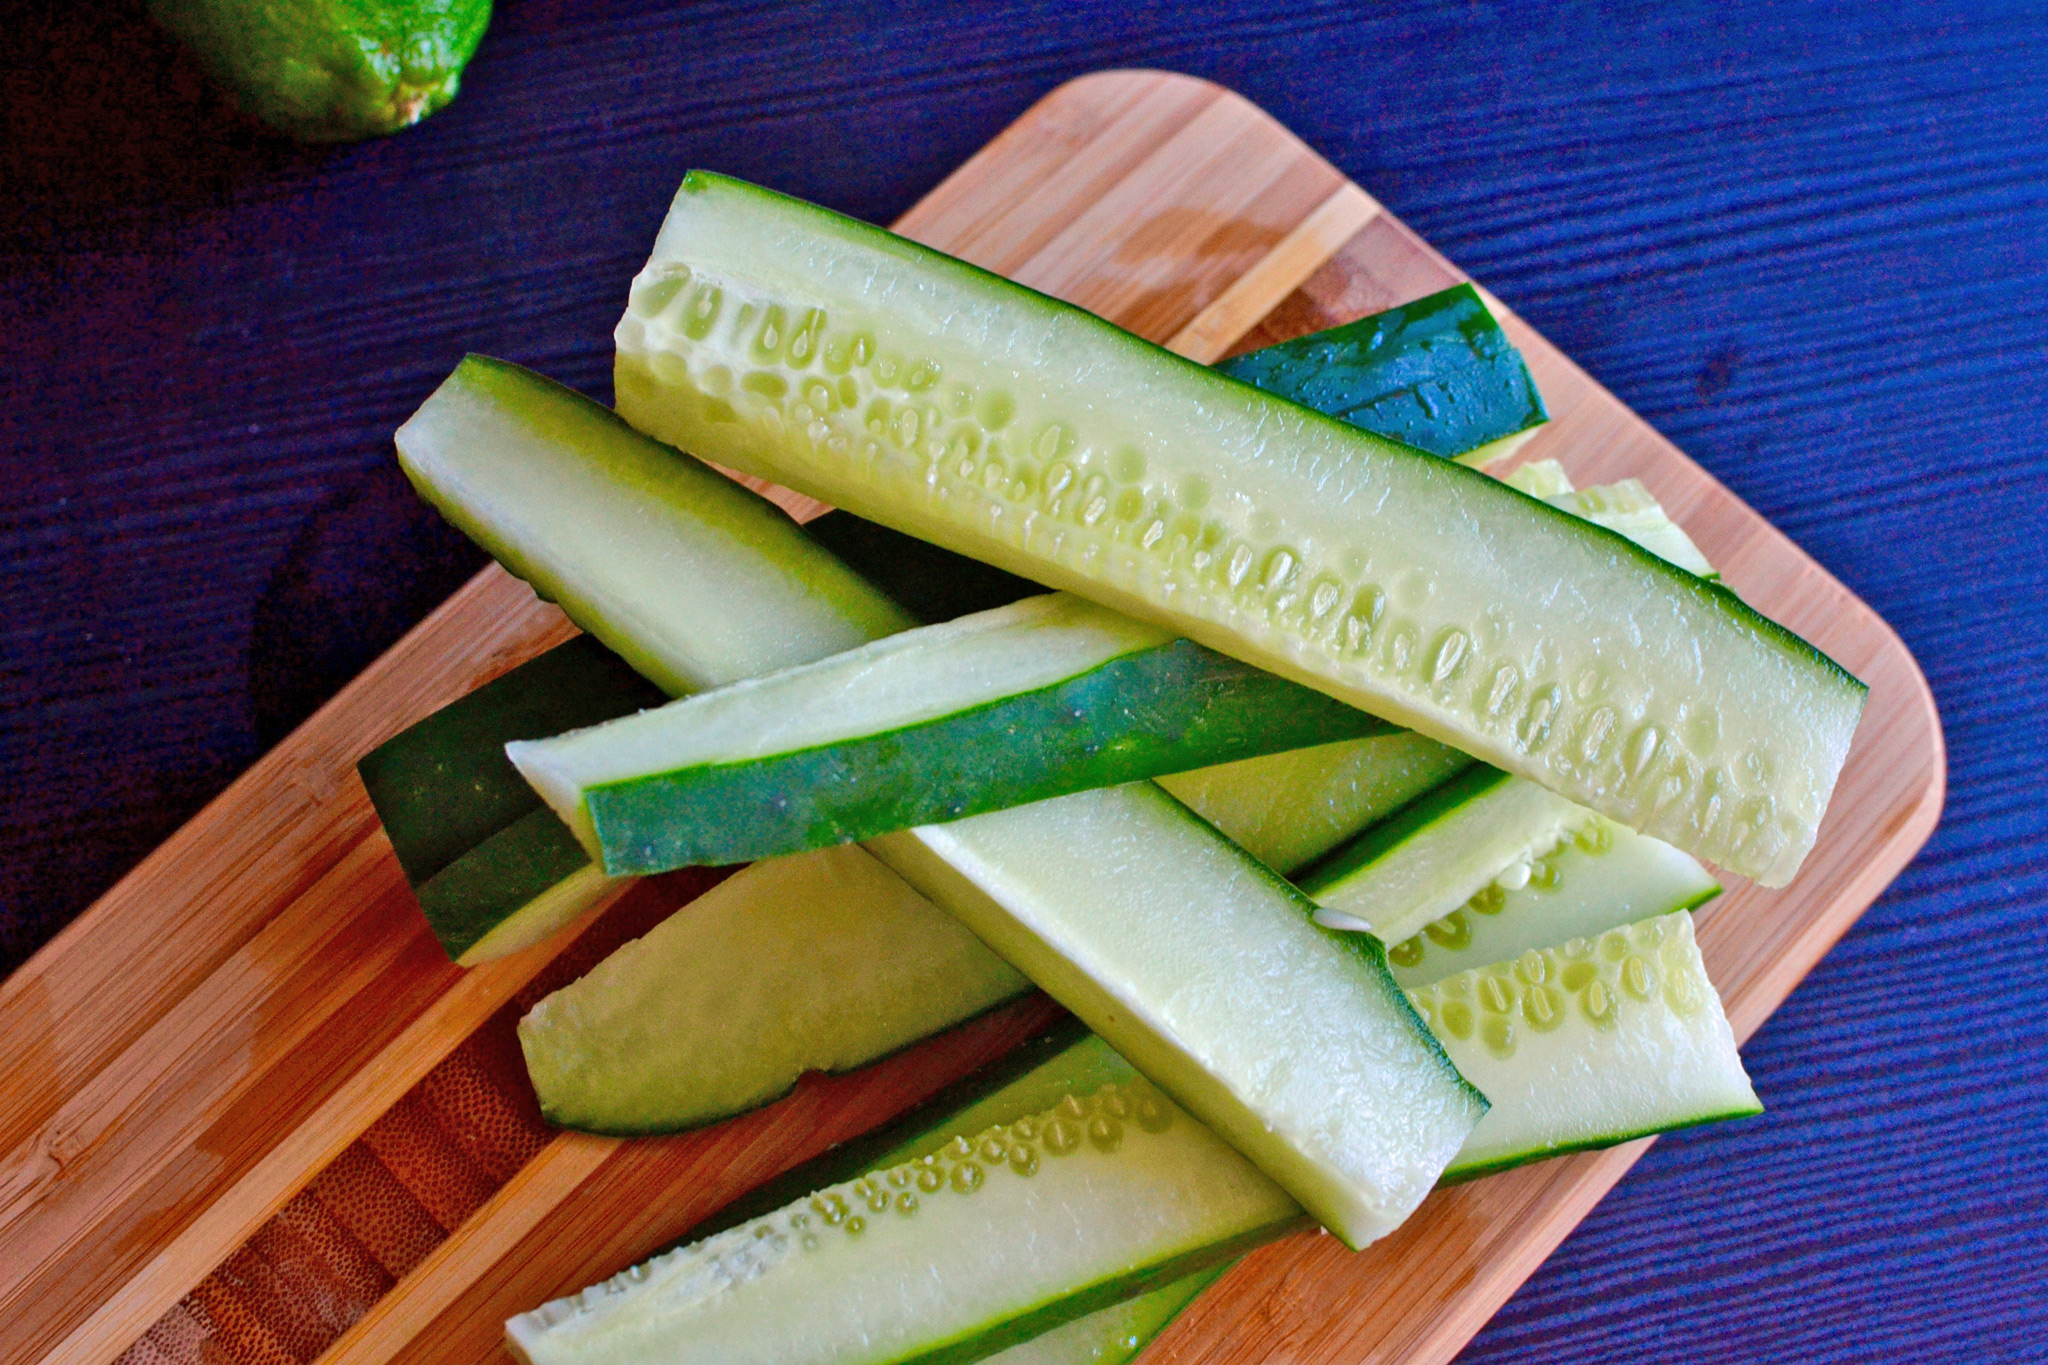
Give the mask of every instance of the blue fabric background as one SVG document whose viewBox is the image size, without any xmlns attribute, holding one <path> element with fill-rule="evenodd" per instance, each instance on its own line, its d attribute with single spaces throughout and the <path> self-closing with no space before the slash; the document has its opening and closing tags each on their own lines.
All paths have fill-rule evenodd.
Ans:
<svg viewBox="0 0 2048 1365">
<path fill-rule="evenodd" d="M 1467 1361 L 2040 1360 L 2048 1283 L 2048 822 L 2036 791 L 2048 726 L 2048 322 L 2048 19 L 2037 4 L 1930 7 L 1679 0 L 1644 6 L 1066 3 L 784 5 L 505 0 L 458 102 L 417 130 L 370 146 L 300 150 L 242 125 L 132 8 L 54 3 L 8 6 L 0 206 L 0 968 L 15 965 L 465 577 L 480 558 L 413 502 L 388 455 L 389 433 L 466 349 L 502 354 L 608 396 L 609 325 L 682 170 L 708 165 L 886 222 L 1058 81 L 1106 65 L 1168 66 L 1227 82 L 1273 112 L 1524 315 L 1874 605 L 1908 640 L 1935 686 L 1951 747 L 1949 812 L 1929 848 L 1747 1049 L 1766 1117 L 1665 1140 L 1466 1351 Z"/>
</svg>

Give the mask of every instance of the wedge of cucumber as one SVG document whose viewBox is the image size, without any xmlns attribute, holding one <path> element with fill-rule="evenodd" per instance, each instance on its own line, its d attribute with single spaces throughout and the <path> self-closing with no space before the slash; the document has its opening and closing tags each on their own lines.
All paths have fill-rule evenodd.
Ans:
<svg viewBox="0 0 2048 1365">
<path fill-rule="evenodd" d="M 1473 1132 L 1444 1178 L 1461 1180 L 1564 1152 L 1610 1146 L 1636 1136 L 1762 1111 L 1737 1055 L 1735 1040 L 1697 950 L 1690 916 L 1681 911 L 1479 969 L 1461 972 L 1409 993 L 1462 1071 L 1496 1098 L 1496 1106 Z"/>
<path fill-rule="evenodd" d="M 1372 316 L 1223 361 L 1215 367 L 1220 372 L 1369 431 L 1461 463 L 1479 465 L 1513 454 L 1548 418 L 1548 412 L 1522 358 L 1471 285 L 1462 284 Z"/>
<path fill-rule="evenodd" d="M 1374 938 L 1321 930 L 1302 895 L 1151 784 L 1140 782 L 901 832 L 870 842 L 869 849 L 1033 979 L 1273 1177 L 1348 1245 L 1362 1246 L 1396 1227 L 1425 1195 L 1485 1107 L 1411 1016 Z"/>
<path fill-rule="evenodd" d="M 1672 565 L 1707 580 L 1719 580 L 1719 574 L 1688 535 L 1678 526 L 1640 480 L 1629 479 L 1576 491 L 1557 461 L 1532 461 L 1502 476 L 1504 482 L 1573 515 L 1619 533 Z"/>
<path fill-rule="evenodd" d="M 1259 860 L 1290 878 L 1300 869 L 1472 764 L 1472 758 L 1413 732 L 1401 732 L 1311 747 L 1160 777 L 1159 785 Z"/>
<path fill-rule="evenodd" d="M 616 332 L 619 411 L 643 430 L 1047 584 L 1089 596 L 1416 729 L 1771 886 L 1785 883 L 1809 849 L 1862 709 L 1866 688 L 1818 651 L 1721 590 L 1602 529 L 1467 469 L 1369 434 L 1173 356 L 1084 313 L 872 227 L 728 178 L 693 172 L 683 183 Z"/>
<path fill-rule="evenodd" d="M 1478 763 L 1373 826 L 1297 878 L 1300 887 L 1318 904 L 1317 922 L 1334 929 L 1369 930 L 1386 943 L 1398 943 L 1461 906 L 1478 891 L 1519 866 L 1524 871 L 1563 840 L 1588 812 L 1540 787 Z"/>
<path fill-rule="evenodd" d="M 1276 1185 L 1147 1082 L 1135 1078 L 1056 1105 L 818 1193 L 764 1217 L 653 1259 L 613 1279 L 509 1320 L 507 1346 L 527 1365 L 640 1365 L 644 1362 L 799 1365 L 811 1361 L 848 1365 L 978 1359 L 1060 1324 L 1222 1261 L 1301 1222 L 1299 1209 Z"/>
<path fill-rule="evenodd" d="M 1387 949 L 1391 970 L 1402 987 L 1413 989 L 1461 971 L 1512 959 L 1529 950 L 1557 945 L 1575 938 L 1593 938 L 1609 930 L 1655 916 L 1699 907 L 1721 892 L 1720 885 L 1697 860 L 1659 840 L 1636 833 L 1592 813 L 1586 811 L 1567 839 L 1541 858 L 1519 865 L 1480 889 L 1462 906 Z"/>
<path fill-rule="evenodd" d="M 1082 599 L 1050 593 L 938 625 L 907 631 L 857 649 L 551 739 L 511 744 L 511 760 L 612 875 L 652 873 L 686 865 L 730 863 L 864 839 L 895 830 L 1233 759 L 1393 730 L 1364 712 Z"/>
<path fill-rule="evenodd" d="M 543 1114 L 557 1125 L 609 1134 L 674 1132 L 760 1106 L 785 1093 L 805 1071 L 841 1072 L 872 1061 L 1028 990 L 1029 981 L 859 847 L 845 846 L 751 864 L 570 984 L 546 997 L 519 1022 L 519 1040 Z"/>
</svg>

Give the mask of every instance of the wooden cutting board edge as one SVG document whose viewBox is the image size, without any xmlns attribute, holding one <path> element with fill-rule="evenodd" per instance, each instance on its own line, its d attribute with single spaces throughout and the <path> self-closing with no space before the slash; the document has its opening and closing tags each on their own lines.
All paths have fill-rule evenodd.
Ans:
<svg viewBox="0 0 2048 1365">
<path fill-rule="evenodd" d="M 96 1047 L 40 1049 L 53 1065 L 30 1084 L 24 1110 L 51 1114 L 178 999 L 247 946 L 277 907 L 313 886 L 363 839 L 382 844 L 350 770 L 366 715 L 386 734 L 564 636 L 560 617 L 491 568 L 409 635 L 119 884 L 0 989 L 0 1027 L 45 1021 L 85 999 L 100 1007 L 89 1020 L 64 1012 L 59 1035 L 99 1034 Z M 1295 1342 L 1311 1358 L 1448 1359 L 1622 1173 L 1645 1144 L 1559 1161 L 1432 1200 L 1458 1215 L 1426 1217 L 1376 1256 L 1332 1261 L 1329 1238 L 1287 1243 L 1250 1258 L 1147 1354 L 1154 1359 L 1241 1359 Z M 1286 231 L 1266 231 L 1236 269 L 1181 306 L 1161 340 L 1208 361 L 1274 309 L 1301 296 L 1367 232 L 1396 233 L 1402 247 L 1455 272 L 1364 195 L 1252 106 L 1219 88 L 1167 73 L 1108 71 L 1057 88 L 905 216 L 898 227 L 929 240 L 966 221 L 986 184 L 1026 198 L 1080 165 L 1107 192 L 1140 173 L 1171 180 L 1159 145 L 1117 144 L 1115 129 L 1167 103 L 1183 140 L 1227 133 L 1242 162 L 1276 147 L 1297 180 L 1305 157 L 1322 168 Z M 1859 750 L 1912 755 L 1910 800 L 1892 802 L 1887 832 L 1873 851 L 1826 886 L 1825 904 L 1771 944 L 1730 1013 L 1746 1036 L 1912 856 L 1939 818 L 1944 776 L 1939 725 L 1924 681 L 1896 635 L 1862 604 L 1660 437 L 1653 486 L 1690 528 L 1707 509 L 1745 524 L 1718 539 L 1742 558 L 1796 558 L 1805 596 L 1824 602 L 1835 623 L 1856 616 L 1861 646 L 1846 662 L 1877 684 L 1872 709 L 1883 734 L 1859 734 Z M 1337 1314 L 1356 1329 L 1330 1334 L 1331 1293 L 1303 1293 L 1305 1283 L 1336 1287 L 1355 1308 L 1361 1280 L 1410 1280 L 1445 1251 L 1448 1227 L 1462 1227 L 1463 1263 L 1484 1247 L 1484 1264 L 1424 1284 L 1427 1313 L 1410 1294 L 1370 1296 L 1406 1300 L 1398 1323 L 1367 1313 Z M 1640 421 L 1512 317 L 1509 322 L 1550 392 L 1563 380 L 1573 407 L 1597 405 L 1621 428 Z M 958 245 L 1043 254 L 1050 246 L 1088 261 L 1084 223 L 1036 223 L 1020 238 L 999 214 Z M 95 1347 L 68 1357 L 105 1360 L 175 1285 L 198 1279 L 190 1264 L 166 1270 L 141 1302 L 102 1304 Z M 312 1171 L 275 1178 L 270 1197 L 280 1204 Z M 1703 915 L 1703 941 L 1728 916 Z M 246 1209 L 233 1227 L 270 1210 Z"/>
</svg>

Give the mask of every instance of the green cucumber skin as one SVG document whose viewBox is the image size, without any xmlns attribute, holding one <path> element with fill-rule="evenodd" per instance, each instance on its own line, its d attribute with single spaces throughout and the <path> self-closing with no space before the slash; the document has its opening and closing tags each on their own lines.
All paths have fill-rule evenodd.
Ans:
<svg viewBox="0 0 2048 1365">
<path fill-rule="evenodd" d="M 512 916 L 593 863 L 589 855 L 566 825 L 547 808 L 540 806 L 484 840 L 414 888 L 416 898 L 443 949 L 458 962 Z"/>
<path fill-rule="evenodd" d="M 506 742 L 538 738 L 606 721 L 663 703 L 669 698 L 596 640 L 585 635 L 553 648 L 418 721 L 360 759 L 356 767 L 410 883 L 417 890 L 468 852 L 544 806 L 503 753 Z"/>
<path fill-rule="evenodd" d="M 1292 879 L 1311 899 L 1378 860 L 1388 851 L 1471 800 L 1513 779 L 1510 774 L 1477 762 L 1370 827 Z"/>
<path fill-rule="evenodd" d="M 1067 680 L 919 724 L 759 760 L 694 767 L 588 788 L 584 797 L 611 875 L 646 874 L 688 865 L 731 863 L 866 839 L 921 824 L 946 821 L 1089 789 L 1281 751 L 1386 733 L 1393 728 L 1354 708 L 1183 639 L 1118 658 Z"/>
<path fill-rule="evenodd" d="M 1223 361 L 1215 367 L 1219 372 L 1350 424 L 1441 457 L 1477 464 L 1504 453 L 1499 443 L 1547 422 L 1549 413 L 1522 358 L 1471 285 L 1462 284 L 1376 315 Z"/>
<path fill-rule="evenodd" d="M 1756 1116 L 1763 1112 L 1761 1104 L 1690 1116 L 1681 1122 L 1653 1124 L 1630 1130 L 1604 1134 L 1530 1150 L 1503 1158 L 1469 1162 L 1455 1161 L 1439 1180 L 1439 1188 L 1446 1188 L 1548 1159 L 1583 1152 L 1604 1150 L 1635 1140 L 1674 1131 Z"/>
<path fill-rule="evenodd" d="M 1790 880 L 1810 846 L 1860 716 L 1867 689 L 1803 639 L 1626 539 L 1457 465 L 1369 434 L 1188 362 L 1087 314 L 870 226 L 727 178 L 693 171 L 681 187 L 617 330 L 619 410 L 637 425 L 703 453 L 1044 582 L 1132 612 L 1469 751 L 1602 813 L 1774 886 Z M 1157 397 L 1138 411 L 1108 400 L 1110 379 Z M 973 452 L 1001 438 L 1001 464 Z"/>
<path fill-rule="evenodd" d="M 989 1365 L 1122 1365 L 1135 1357 L 1213 1283 L 1237 1263 L 1233 1261 L 1219 1264 L 1137 1297 L 1069 1323 L 987 1358 Z"/>
<path fill-rule="evenodd" d="M 1289 1234 L 1314 1228 L 1315 1222 L 1305 1214 L 1257 1228 L 1134 1273 L 1101 1281 L 1046 1303 L 997 1327 L 931 1351 L 897 1358 L 887 1365 L 969 1365 L 1021 1344 L 1068 1323 L 1176 1283 L 1191 1276 L 1231 1264 L 1249 1252 Z"/>
</svg>

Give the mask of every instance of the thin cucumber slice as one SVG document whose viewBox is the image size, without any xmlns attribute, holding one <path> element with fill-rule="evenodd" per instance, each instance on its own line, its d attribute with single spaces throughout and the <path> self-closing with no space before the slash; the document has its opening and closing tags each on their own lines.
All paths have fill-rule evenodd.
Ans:
<svg viewBox="0 0 2048 1365">
<path fill-rule="evenodd" d="M 1104 602 L 1413 728 L 1772 886 L 1790 879 L 1810 846 L 1862 709 L 1866 688 L 1819 652 L 1738 600 L 1609 532 L 1457 465 L 1379 438 L 1173 356 L 1082 312 L 862 223 L 723 177 L 694 172 L 684 181 L 616 332 L 619 411 L 644 430 L 1023 575 Z"/>
<path fill-rule="evenodd" d="M 843 1185 L 829 1186 L 764 1218 L 655 1258 L 604 1283 L 509 1320 L 507 1346 L 527 1365 L 689 1365 L 699 1361 L 730 1365 L 887 1365 L 892 1362 L 978 1359 L 1064 1322 L 1220 1262 L 1301 1222 L 1294 1202 L 1221 1140 L 1141 1078 L 1054 1107 Z"/>
<path fill-rule="evenodd" d="M 1761 1112 L 1730 1029 L 1696 947 L 1690 915 L 1679 911 L 1484 968 L 1461 972 L 1409 993 L 1463 1073 L 1496 1101 L 1444 1176 L 1448 1183 L 1552 1155 L 1605 1146 L 1671 1128 Z"/>
<path fill-rule="evenodd" d="M 1515 958 L 1525 951 L 1589 937 L 1653 916 L 1698 908 L 1723 889 L 1697 860 L 1659 840 L 1636 833 L 1592 813 L 1582 811 L 1583 819 L 1555 849 L 1481 888 L 1463 906 L 1388 949 L 1390 968 L 1404 989 L 1422 986 L 1457 972 Z"/>
<path fill-rule="evenodd" d="M 1158 784 L 1267 866 L 1289 876 L 1356 834 L 1472 764 L 1470 756 L 1411 732 L 1394 733 L 1293 750 L 1158 778 Z"/>
<path fill-rule="evenodd" d="M 507 746 L 512 761 L 613 876 L 776 856 L 1231 759 L 1392 730 L 1361 711 L 1080 598 L 1049 593 L 944 624 L 908 631 L 828 659 L 752 679 L 567 735 Z"/>
<path fill-rule="evenodd" d="M 519 367 L 472 354 L 395 435 L 400 462 L 421 497 L 665 693 L 681 695 L 837 652 L 915 624 L 907 615 L 795 529 L 781 509 L 695 460 L 648 439 L 582 396 Z"/>
<path fill-rule="evenodd" d="M 1675 566 L 1708 580 L 1718 580 L 1719 574 L 1686 533 L 1678 526 L 1640 480 L 1629 479 L 1576 491 L 1558 461 L 1532 461 L 1502 476 L 1504 482 L 1567 512 L 1614 531 Z"/>
<path fill-rule="evenodd" d="M 1226 360 L 1215 366 L 1220 372 L 1359 427 L 1436 455 L 1475 465 L 1508 456 L 1548 419 L 1548 412 L 1522 358 L 1471 285 L 1462 284 L 1373 316 Z"/>
<path fill-rule="evenodd" d="M 1133 1359 L 1189 1305 L 1230 1268 L 1233 1262 L 1204 1269 L 1159 1288 L 1054 1328 L 985 1359 L 988 1365 L 1121 1365 Z"/>
<path fill-rule="evenodd" d="M 541 807 L 481 843 L 415 889 L 415 897 L 442 946 L 465 968 L 514 952 L 546 939 L 627 883 L 604 874 L 555 814 Z"/>
<path fill-rule="evenodd" d="M 1542 788 L 1477 763 L 1377 825 L 1296 878 L 1303 891 L 1318 904 L 1317 922 L 1336 930 L 1370 930 L 1384 942 L 1399 943 L 1464 904 L 1477 892 L 1517 865 L 1524 870 L 1563 841 L 1588 812 Z"/>
<path fill-rule="evenodd" d="M 1023 971 L 1280 1183 L 1347 1245 L 1362 1246 L 1397 1226 L 1426 1193 L 1485 1107 L 1416 1022 L 1388 973 L 1377 940 L 1323 931 L 1299 893 L 1150 783 L 1094 791 L 883 837 L 869 848 Z"/>
<path fill-rule="evenodd" d="M 555 1125 L 621 1135 L 677 1131 L 760 1106 L 786 1092 L 805 1071 L 844 1071 L 872 1061 L 1030 989 L 1025 978 L 863 850 L 844 846 L 754 864 L 729 878 L 573 983 L 540 1001 L 519 1023 L 519 1039 L 543 1113 Z"/>
</svg>

